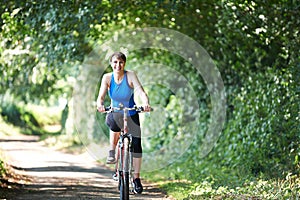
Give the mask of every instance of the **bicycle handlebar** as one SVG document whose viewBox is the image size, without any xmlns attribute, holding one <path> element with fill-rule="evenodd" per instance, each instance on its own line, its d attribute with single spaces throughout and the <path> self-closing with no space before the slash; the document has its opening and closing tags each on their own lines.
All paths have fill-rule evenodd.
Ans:
<svg viewBox="0 0 300 200">
<path fill-rule="evenodd" d="M 138 106 L 131 107 L 133 108 L 123 107 L 114 107 L 108 106 L 110 107 L 105 107 L 105 112 L 108 113 L 112 112 L 125 110 L 129 111 L 134 110 L 138 112 L 145 112 L 143 107 L 142 106 L 136 107 Z M 151 108 L 150 111 L 153 111 L 153 108 Z"/>
</svg>

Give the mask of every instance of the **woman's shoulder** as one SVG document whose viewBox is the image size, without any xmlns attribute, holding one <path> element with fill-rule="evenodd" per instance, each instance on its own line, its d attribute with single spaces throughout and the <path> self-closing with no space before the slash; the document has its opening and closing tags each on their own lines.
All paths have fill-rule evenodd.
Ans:
<svg viewBox="0 0 300 200">
<path fill-rule="evenodd" d="M 112 74 L 112 72 L 108 72 L 110 73 L 106 73 L 103 75 L 103 79 L 104 78 L 106 79 L 111 78 Z"/>
<path fill-rule="evenodd" d="M 107 73 L 103 75 L 103 80 L 107 83 L 105 84 L 110 85 L 111 78 L 112 76 L 112 71 L 111 73 Z"/>
<path fill-rule="evenodd" d="M 138 78 L 135 72 L 133 71 L 128 71 L 127 74 L 128 82 L 130 86 L 131 87 L 133 88 L 139 86 L 139 83 Z"/>
<path fill-rule="evenodd" d="M 130 70 L 126 70 L 127 76 L 136 76 L 136 75 L 135 71 Z"/>
</svg>

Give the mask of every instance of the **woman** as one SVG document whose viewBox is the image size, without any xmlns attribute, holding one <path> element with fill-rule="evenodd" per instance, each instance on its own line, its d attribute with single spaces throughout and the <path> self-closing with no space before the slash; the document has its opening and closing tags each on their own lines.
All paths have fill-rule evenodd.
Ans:
<svg viewBox="0 0 300 200">
<path fill-rule="evenodd" d="M 97 108 L 99 112 L 105 112 L 104 102 L 107 91 L 111 99 L 111 107 L 118 107 L 120 103 L 124 105 L 124 107 L 132 107 L 135 105 L 134 98 L 134 93 L 138 95 L 141 99 L 144 105 L 143 106 L 145 111 L 150 111 L 149 99 L 143 88 L 136 75 L 133 71 L 128 71 L 124 69 L 126 64 L 126 57 L 123 53 L 119 52 L 114 52 L 110 58 L 110 64 L 114 72 L 110 73 L 104 74 L 102 79 L 98 97 L 97 100 Z M 143 188 L 140 179 L 140 171 L 142 159 L 141 132 L 139 118 L 139 114 L 135 111 L 130 111 L 128 118 L 128 130 L 132 133 L 133 157 L 133 161 L 134 175 L 133 179 L 134 187 L 136 193 L 142 193 Z M 109 154 L 107 160 L 107 164 L 112 164 L 116 162 L 115 154 L 115 150 L 118 140 L 121 129 L 120 121 L 122 121 L 122 113 L 109 113 L 106 118 L 106 123 L 110 129 L 110 147 Z"/>
</svg>

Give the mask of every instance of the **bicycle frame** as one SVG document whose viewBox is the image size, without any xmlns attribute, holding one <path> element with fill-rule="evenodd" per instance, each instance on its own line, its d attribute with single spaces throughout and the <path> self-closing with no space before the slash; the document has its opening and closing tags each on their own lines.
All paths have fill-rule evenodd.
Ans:
<svg viewBox="0 0 300 200">
<path fill-rule="evenodd" d="M 119 166 L 118 168 L 119 178 L 120 200 L 125 200 L 129 199 L 129 186 L 132 174 L 132 158 L 130 150 L 131 146 L 132 137 L 131 134 L 128 134 L 128 128 L 127 124 L 128 116 L 127 116 L 129 109 L 124 107 L 123 112 L 123 130 L 121 130 L 119 141 L 118 162 L 117 162 Z"/>
<path fill-rule="evenodd" d="M 143 111 L 143 107 L 137 107 L 129 108 L 120 106 L 119 108 L 106 108 L 107 112 L 115 112 L 115 110 L 122 110 L 123 112 L 123 129 L 121 129 L 121 132 L 119 137 L 117 158 L 118 162 L 116 164 L 116 169 L 118 172 L 118 176 L 120 195 L 120 200 L 128 200 L 129 198 L 129 186 L 131 182 L 132 172 L 133 172 L 132 165 L 132 153 L 130 152 L 132 137 L 130 133 L 128 133 L 128 112 L 131 110 L 136 110 L 138 113 Z"/>
</svg>

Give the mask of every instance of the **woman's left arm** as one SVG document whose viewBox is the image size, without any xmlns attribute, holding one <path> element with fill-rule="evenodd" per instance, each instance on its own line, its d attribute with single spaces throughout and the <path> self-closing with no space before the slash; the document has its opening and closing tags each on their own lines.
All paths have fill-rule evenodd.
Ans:
<svg viewBox="0 0 300 200">
<path fill-rule="evenodd" d="M 131 85 L 135 90 L 141 99 L 144 105 L 145 112 L 146 111 L 150 111 L 150 107 L 148 95 L 146 93 L 137 76 L 135 73 L 136 72 L 130 71 L 129 73 Z"/>
</svg>

